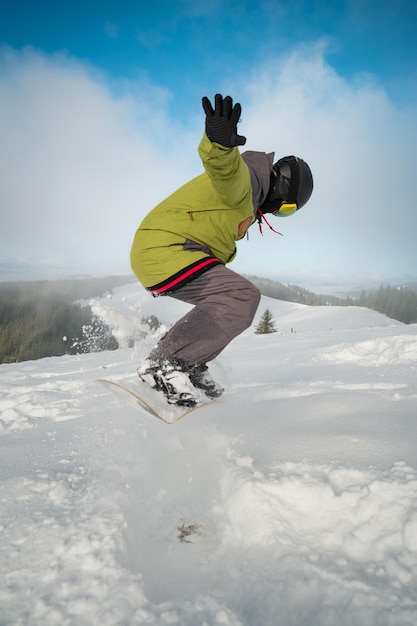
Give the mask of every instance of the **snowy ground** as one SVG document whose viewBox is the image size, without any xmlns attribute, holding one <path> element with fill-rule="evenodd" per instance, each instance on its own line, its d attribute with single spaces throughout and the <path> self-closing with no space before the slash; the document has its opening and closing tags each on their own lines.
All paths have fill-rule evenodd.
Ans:
<svg viewBox="0 0 417 626">
<path fill-rule="evenodd" d="M 115 326 L 115 333 L 125 347 L 115 352 L 58 358 L 0 366 L 0 626 L 134 626 L 139 625 L 224 626 L 415 626 L 417 615 L 417 326 L 405 326 L 371 311 L 357 308 L 309 307 L 262 298 L 258 316 L 269 306 L 280 331 L 272 335 L 255 335 L 252 328 L 236 340 L 212 366 L 212 373 L 227 389 L 224 400 L 194 413 L 172 427 L 141 413 L 95 381 L 104 375 L 117 378 L 133 373 L 140 358 L 148 352 L 154 338 L 142 338 L 140 317 L 154 313 L 168 325 L 187 308 L 166 298 L 152 299 L 137 285 L 129 285 L 94 303 L 95 309 Z"/>
</svg>

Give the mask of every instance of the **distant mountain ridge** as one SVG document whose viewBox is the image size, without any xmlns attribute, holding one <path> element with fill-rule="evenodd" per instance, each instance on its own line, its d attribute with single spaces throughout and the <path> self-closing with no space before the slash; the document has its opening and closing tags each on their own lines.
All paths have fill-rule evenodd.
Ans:
<svg viewBox="0 0 417 626">
<path fill-rule="evenodd" d="M 287 285 L 271 279 L 248 275 L 246 277 L 257 286 L 263 295 L 273 298 L 313 306 L 357 306 L 369 308 L 398 321 L 408 324 L 417 323 L 417 283 L 415 290 L 409 286 L 386 286 L 382 285 L 374 291 L 364 291 L 356 298 L 350 297 L 342 298 L 330 295 L 318 294 L 296 285 Z"/>
</svg>

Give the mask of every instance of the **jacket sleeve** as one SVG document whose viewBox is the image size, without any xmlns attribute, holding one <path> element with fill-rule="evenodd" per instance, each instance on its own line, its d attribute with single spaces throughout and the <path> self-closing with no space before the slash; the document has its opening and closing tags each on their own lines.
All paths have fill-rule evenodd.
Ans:
<svg viewBox="0 0 417 626">
<path fill-rule="evenodd" d="M 216 143 L 212 143 L 204 132 L 203 137 L 199 145 L 198 151 L 203 163 L 206 172 L 223 203 L 231 207 L 236 208 L 247 202 L 248 196 L 251 196 L 251 184 L 250 175 L 248 167 L 241 157 L 240 153 L 237 147 L 227 148 Z"/>
</svg>

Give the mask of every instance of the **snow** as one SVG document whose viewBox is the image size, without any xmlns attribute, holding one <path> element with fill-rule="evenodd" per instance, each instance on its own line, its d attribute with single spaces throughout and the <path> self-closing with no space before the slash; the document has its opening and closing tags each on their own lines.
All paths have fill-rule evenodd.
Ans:
<svg viewBox="0 0 417 626">
<path fill-rule="evenodd" d="M 114 378 L 131 375 L 158 337 L 144 334 L 142 318 L 154 314 L 167 326 L 189 308 L 175 300 L 149 297 L 139 285 L 129 284 L 92 303 L 95 311 L 111 324 L 123 348 L 116 351 L 56 358 L 0 366 L 0 626 L 134 626 L 138 625 L 225 626 L 413 626 L 417 621 L 417 327 L 404 325 L 371 311 L 355 307 L 311 307 L 262 298 L 255 324 L 267 307 L 273 312 L 278 333 L 256 336 L 253 327 L 237 338 L 211 366 L 212 376 L 227 388 L 223 399 L 170 426 L 140 412 L 96 381 L 104 376 Z"/>
</svg>

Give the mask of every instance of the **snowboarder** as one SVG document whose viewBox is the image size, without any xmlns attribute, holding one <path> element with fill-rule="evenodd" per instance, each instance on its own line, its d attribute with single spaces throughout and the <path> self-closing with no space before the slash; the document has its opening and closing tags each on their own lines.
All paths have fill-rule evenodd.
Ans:
<svg viewBox="0 0 417 626">
<path fill-rule="evenodd" d="M 167 295 L 195 306 L 187 314 L 174 324 L 138 369 L 140 378 L 166 395 L 168 402 L 188 406 L 196 405 L 199 389 L 210 397 L 219 397 L 224 389 L 212 379 L 207 366 L 233 339 L 251 325 L 260 300 L 260 292 L 250 281 L 225 267 L 236 255 L 236 241 L 244 237 L 249 227 L 257 220 L 261 223 L 265 213 L 287 217 L 301 208 L 311 196 L 313 184 L 310 168 L 302 159 L 292 156 L 283 157 L 274 164 L 274 153 L 247 151 L 240 154 L 238 147 L 245 144 L 246 138 L 236 133 L 242 107 L 230 97 L 216 94 L 213 106 L 205 96 L 201 102 L 206 116 L 204 134 L 198 148 L 205 172 L 185 184 L 150 211 L 137 229 L 131 251 L 131 263 L 134 273 L 145 288 L 155 296 Z"/>
</svg>

